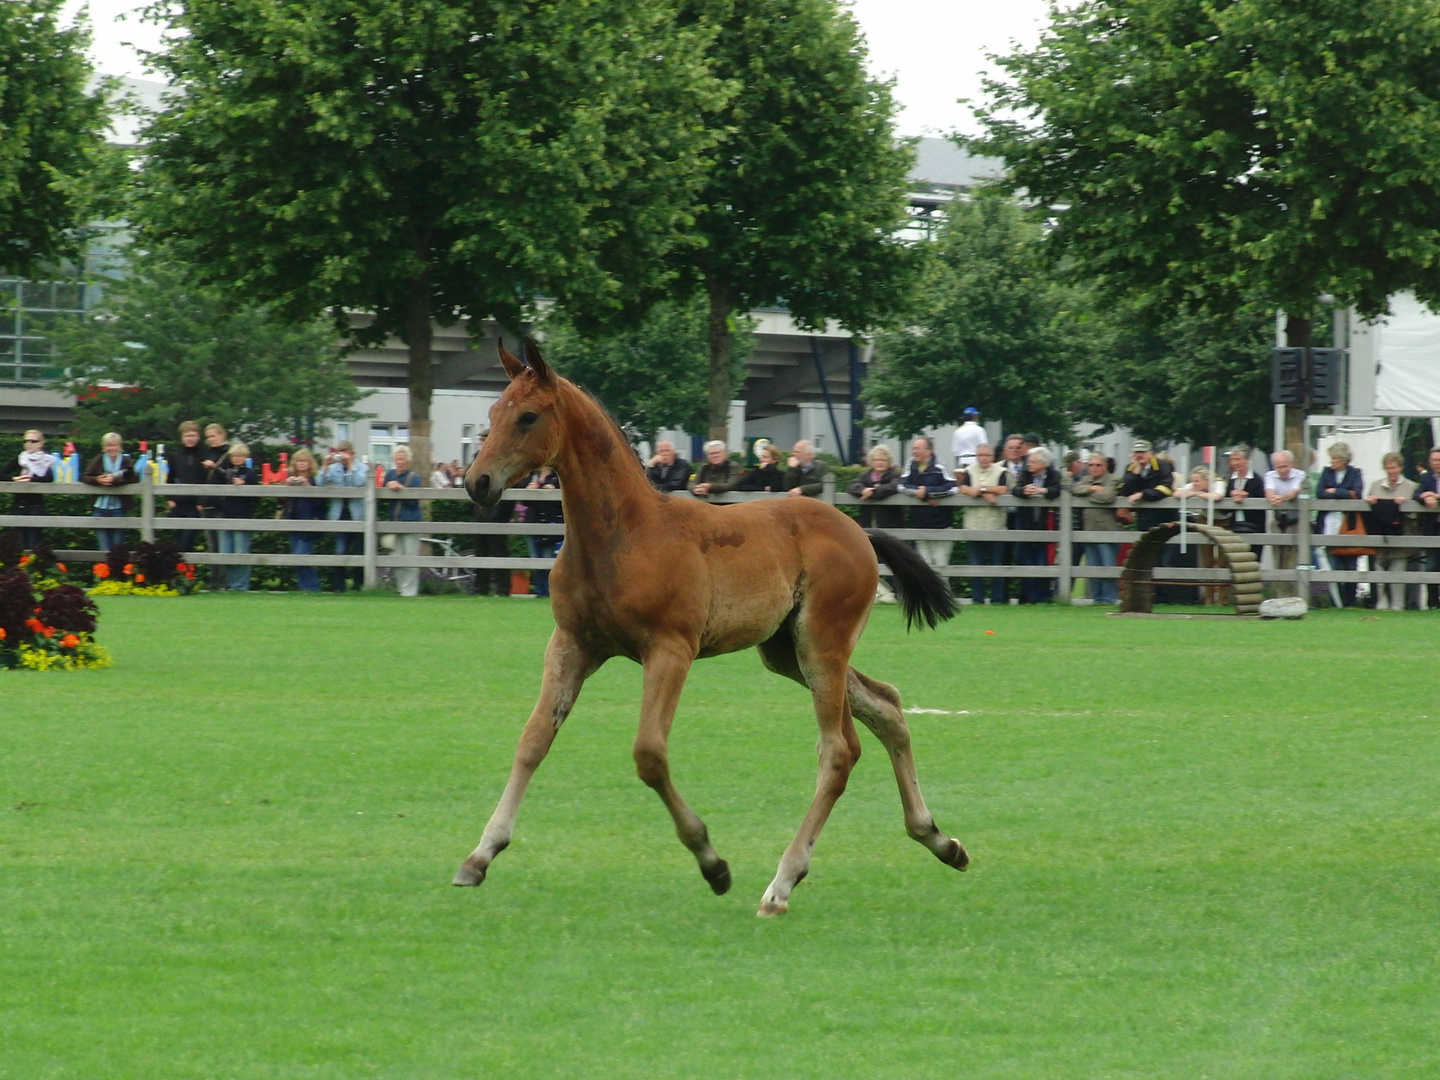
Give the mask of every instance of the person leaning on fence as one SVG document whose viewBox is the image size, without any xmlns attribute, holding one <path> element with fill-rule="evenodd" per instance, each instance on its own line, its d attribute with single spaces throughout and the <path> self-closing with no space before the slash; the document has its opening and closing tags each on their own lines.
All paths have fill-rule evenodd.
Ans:
<svg viewBox="0 0 1440 1080">
<path fill-rule="evenodd" d="M 1352 454 L 1349 445 L 1343 442 L 1336 442 L 1326 450 L 1332 464 L 1321 471 L 1315 494 L 1317 500 L 1359 500 L 1364 498 L 1365 491 L 1361 471 L 1351 465 Z M 1329 512 L 1320 514 L 1317 523 L 1322 535 L 1339 535 L 1343 524 L 1353 531 L 1359 518 L 1356 512 Z M 1358 556 L 1354 554 L 1338 554 L 1334 547 L 1322 549 L 1333 570 L 1353 571 L 1357 568 Z M 1352 581 L 1339 584 L 1342 607 L 1353 607 L 1356 603 L 1357 583 Z"/>
<path fill-rule="evenodd" d="M 956 490 L 955 480 L 935 458 L 931 438 L 920 436 L 912 442 L 912 459 L 906 473 L 900 478 L 898 492 L 913 497 L 918 503 L 911 512 L 911 526 L 916 529 L 948 529 L 952 527 L 953 512 L 951 507 L 937 505 L 936 500 L 954 494 Z M 924 561 L 932 567 L 944 568 L 949 566 L 954 544 L 952 540 L 915 540 L 915 546 Z"/>
<path fill-rule="evenodd" d="M 1043 447 L 1036 447 L 1028 452 L 1025 471 L 1015 479 L 1011 491 L 1012 496 L 1027 500 L 1027 505 L 1015 508 L 1016 530 L 1033 532 L 1053 530 L 1055 526 L 1055 509 L 1045 503 L 1060 497 L 1061 475 L 1053 466 L 1052 454 Z M 1049 603 L 1053 596 L 1053 582 L 1046 578 L 1027 577 L 1021 580 L 1021 604 Z M 1016 560 L 1019 565 L 1044 566 L 1048 564 L 1048 542 L 1016 541 Z"/>
<path fill-rule="evenodd" d="M 708 496 L 726 493 L 734 488 L 741 475 L 740 466 L 728 456 L 726 445 L 718 440 L 710 440 L 703 445 L 706 461 L 699 467 L 689 489 L 697 496 Z"/>
<path fill-rule="evenodd" d="M 656 451 L 650 461 L 646 471 L 647 478 L 653 487 L 662 492 L 684 491 L 687 487 L 690 471 L 690 463 L 682 457 L 678 456 L 672 443 L 664 439 L 656 443 Z"/>
<path fill-rule="evenodd" d="M 205 444 L 202 450 L 202 465 L 205 470 L 203 484 L 221 486 L 225 483 L 224 474 L 230 443 L 226 429 L 217 422 L 206 425 L 204 434 Z M 200 497 L 197 505 L 201 518 L 218 518 L 223 516 L 217 495 Z M 219 531 L 206 530 L 207 551 L 219 553 L 220 549 Z"/>
<path fill-rule="evenodd" d="M 185 421 L 178 426 L 179 446 L 173 447 L 167 458 L 169 468 L 168 483 L 180 485 L 201 485 L 206 483 L 209 471 L 204 464 L 208 450 L 201 446 L 201 433 L 199 425 L 193 421 Z M 171 518 L 197 519 L 201 517 L 198 496 L 176 496 L 165 499 Z M 191 550 L 197 531 L 196 527 L 175 531 L 176 543 L 182 552 Z"/>
<path fill-rule="evenodd" d="M 228 488 L 260 485 L 260 476 L 250 463 L 250 450 L 246 444 L 238 442 L 231 445 L 225 464 L 220 471 Z M 253 533 L 249 530 L 220 530 L 219 537 L 221 554 L 250 555 Z M 232 496 L 219 498 L 221 517 L 232 519 L 254 519 L 257 508 L 255 498 Z M 251 583 L 252 567 L 248 564 L 234 564 L 225 566 L 225 575 L 228 589 L 232 591 L 248 591 Z"/>
<path fill-rule="evenodd" d="M 1116 531 L 1120 526 L 1114 507 L 1118 494 L 1118 482 L 1109 466 L 1109 459 L 1102 453 L 1091 453 L 1084 472 L 1070 481 L 1070 489 L 1081 515 L 1080 527 L 1087 531 Z M 1080 544 L 1086 565 L 1093 567 L 1114 567 L 1117 563 L 1118 544 L 1103 542 Z M 1093 603 L 1100 605 L 1118 605 L 1118 578 L 1090 578 L 1089 593 Z"/>
<path fill-rule="evenodd" d="M 533 524 L 558 524 L 563 522 L 563 504 L 559 501 L 536 501 L 527 503 L 527 522 Z M 558 535 L 543 536 L 526 536 L 530 558 L 554 558 L 563 538 Z M 559 491 L 561 487 L 560 477 L 548 465 L 532 472 L 526 485 L 526 489 Z M 533 594 L 540 597 L 549 597 L 549 569 L 536 569 L 531 572 Z"/>
<path fill-rule="evenodd" d="M 384 473 L 382 480 L 385 489 L 394 492 L 423 487 L 423 477 L 411 468 L 411 453 L 408 445 L 396 445 L 392 453 L 392 467 Z M 419 522 L 424 520 L 419 500 L 391 500 L 387 519 L 394 522 Z M 397 591 L 401 596 L 418 597 L 420 568 L 412 567 L 396 567 L 394 574 Z M 395 555 L 413 557 L 419 554 L 420 534 L 413 532 L 398 532 L 394 534 Z"/>
<path fill-rule="evenodd" d="M 1304 472 L 1294 467 L 1293 455 L 1287 450 L 1276 450 L 1271 457 L 1272 469 L 1264 475 L 1265 497 L 1272 507 L 1275 532 L 1293 536 L 1298 532 L 1299 516 L 1297 501 L 1302 492 L 1306 476 Z M 1281 570 L 1294 570 L 1298 561 L 1298 548 L 1292 545 L 1276 545 L 1275 550 L 1275 567 Z M 1276 596 L 1291 597 L 1299 595 L 1298 582 L 1276 582 L 1275 590 Z"/>
<path fill-rule="evenodd" d="M 1011 481 L 1010 474 L 1004 466 L 995 461 L 994 448 L 990 443 L 981 443 L 975 449 L 975 462 L 956 477 L 960 493 L 968 497 L 982 500 L 986 505 L 972 505 L 963 509 L 963 527 L 968 530 L 1002 531 L 1008 528 L 1008 511 L 998 505 L 998 498 L 1008 494 Z M 973 565 L 999 566 L 1006 564 L 1006 542 L 993 540 L 967 540 L 968 560 Z M 1007 579 L 1000 577 L 977 577 L 970 580 L 972 602 L 976 604 L 1005 604 Z"/>
<path fill-rule="evenodd" d="M 900 472 L 894 465 L 890 450 L 884 444 L 878 444 L 869 451 L 867 469 L 851 481 L 847 488 L 848 494 L 862 501 L 858 511 L 858 522 L 865 528 L 897 529 L 903 527 L 904 512 L 901 507 L 893 505 L 876 505 L 898 493 L 900 482 Z"/>
<path fill-rule="evenodd" d="M 784 487 L 790 497 L 819 497 L 823 491 L 825 478 L 831 471 L 828 464 L 816 458 L 812 443 L 807 440 L 800 440 L 794 444 L 791 460 L 785 476 Z"/>
<path fill-rule="evenodd" d="M 88 464 L 81 477 L 82 482 L 105 488 L 137 483 L 138 479 L 130 456 L 124 453 L 122 438 L 118 433 L 110 432 L 102 436 L 102 451 Z M 95 499 L 92 511 L 93 517 L 102 518 L 125 516 L 130 503 L 129 496 L 103 494 Z M 102 552 L 108 552 L 114 547 L 124 543 L 124 530 L 96 527 L 97 545 Z"/>
<path fill-rule="evenodd" d="M 1433 510 L 1440 506 L 1440 446 L 1429 450 L 1427 462 L 1428 470 L 1420 480 L 1416 498 L 1427 508 Z M 1440 513 L 1419 514 L 1420 535 L 1440 538 Z M 1440 573 L 1440 547 L 1425 548 L 1424 569 L 1431 573 Z M 1427 606 L 1431 609 L 1440 608 L 1440 585 L 1430 584 L 1425 586 L 1427 596 Z"/>
<path fill-rule="evenodd" d="M 1151 442 L 1138 439 L 1132 446 L 1131 461 L 1120 484 L 1119 497 L 1135 508 L 1135 520 L 1141 530 L 1145 531 L 1165 522 L 1177 520 L 1178 511 L 1143 508 L 1144 504 L 1170 498 L 1173 494 L 1173 471 L 1155 456 Z"/>
<path fill-rule="evenodd" d="M 320 486 L 363 487 L 370 481 L 366 469 L 357 462 L 352 444 L 347 440 L 339 441 L 328 456 L 318 482 Z M 327 510 L 327 519 L 331 521 L 364 521 L 364 498 L 331 498 Z M 331 581 L 333 592 L 345 592 L 347 576 L 357 590 L 363 587 L 363 568 L 338 566 L 332 570 Z M 334 535 L 335 555 L 364 553 L 363 534 L 340 532 Z"/>
<path fill-rule="evenodd" d="M 34 428 L 23 433 L 23 448 L 17 458 L 18 472 L 13 478 L 13 482 L 39 485 L 54 482 L 57 457 L 45 451 L 43 434 Z M 11 510 L 14 515 L 41 516 L 46 513 L 44 497 L 37 493 L 25 492 L 13 496 Z M 24 526 L 19 529 L 22 546 L 32 550 L 43 542 L 43 529 L 38 526 Z"/>
<path fill-rule="evenodd" d="M 736 483 L 734 491 L 755 491 L 778 492 L 785 490 L 785 474 L 780 465 L 780 451 L 772 444 L 766 443 L 757 450 L 758 465 L 746 473 Z"/>
<path fill-rule="evenodd" d="M 283 484 L 292 487 L 314 487 L 318 471 L 315 457 L 309 449 L 301 448 L 292 454 L 289 461 L 289 474 Z M 325 520 L 325 507 L 323 499 L 295 497 L 281 500 L 281 517 L 286 520 L 303 521 Z M 289 537 L 290 553 L 298 555 L 308 555 L 313 553 L 318 534 L 313 532 L 290 532 Z M 302 591 L 319 593 L 320 589 L 319 572 L 315 566 L 300 566 L 296 568 L 297 586 Z"/>
<path fill-rule="evenodd" d="M 1401 511 L 1403 504 L 1414 499 L 1420 485 L 1402 475 L 1404 460 L 1400 453 L 1390 452 L 1381 459 L 1386 475 L 1371 484 L 1366 500 L 1371 505 L 1369 531 L 1378 536 L 1419 535 L 1418 515 Z M 1413 549 L 1377 546 L 1377 568 L 1381 573 L 1405 572 Z M 1376 610 L 1405 610 L 1407 587 L 1402 583 L 1376 584 Z"/>
<path fill-rule="evenodd" d="M 1175 496 L 1184 500 L 1187 505 L 1185 513 L 1188 521 L 1205 524 L 1208 519 L 1208 503 L 1219 503 L 1225 496 L 1226 490 L 1225 482 L 1216 478 L 1209 468 L 1202 465 L 1191 470 L 1187 483 L 1176 490 Z M 1199 568 L 1216 569 L 1227 565 L 1216 546 L 1203 537 L 1196 537 L 1189 546 L 1198 557 Z M 1208 606 L 1221 606 L 1227 602 L 1227 586 L 1214 582 L 1201 582 L 1195 599 Z M 1194 563 L 1177 562 L 1176 565 L 1194 565 Z"/>
</svg>

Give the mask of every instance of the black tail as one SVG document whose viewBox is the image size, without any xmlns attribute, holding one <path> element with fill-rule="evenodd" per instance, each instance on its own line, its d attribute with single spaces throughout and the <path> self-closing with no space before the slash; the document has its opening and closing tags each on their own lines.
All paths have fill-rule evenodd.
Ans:
<svg viewBox="0 0 1440 1080">
<path fill-rule="evenodd" d="M 906 543 L 883 532 L 866 530 L 879 562 L 885 565 L 894 579 L 897 593 L 907 619 L 907 630 L 919 620 L 933 630 L 941 622 L 952 618 L 957 612 L 956 602 L 945 580 Z"/>
</svg>

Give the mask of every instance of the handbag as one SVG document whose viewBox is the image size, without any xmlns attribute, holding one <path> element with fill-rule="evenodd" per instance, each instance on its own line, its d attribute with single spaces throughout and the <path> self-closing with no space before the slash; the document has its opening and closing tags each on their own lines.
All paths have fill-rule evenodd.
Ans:
<svg viewBox="0 0 1440 1080">
<path fill-rule="evenodd" d="M 1338 535 L 1347 536 L 1363 536 L 1368 535 L 1363 515 L 1351 512 L 1343 514 L 1343 519 L 1339 529 Z M 1363 556 L 1374 557 L 1378 554 L 1375 549 L 1362 547 L 1331 547 L 1329 550 L 1331 554 L 1343 556 Z"/>
</svg>

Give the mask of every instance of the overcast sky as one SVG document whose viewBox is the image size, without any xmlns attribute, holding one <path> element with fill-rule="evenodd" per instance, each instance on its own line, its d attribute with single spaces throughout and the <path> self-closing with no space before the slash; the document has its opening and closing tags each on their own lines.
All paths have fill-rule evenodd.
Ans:
<svg viewBox="0 0 1440 1080">
<path fill-rule="evenodd" d="M 958 129 L 974 131 L 968 110 L 956 99 L 981 97 L 981 72 L 989 67 L 985 54 L 1009 51 L 1012 42 L 1033 45 L 1047 12 L 1046 0 L 853 0 L 853 9 L 867 37 L 874 72 L 897 78 L 896 94 L 901 104 L 900 129 L 903 135 L 942 134 Z M 89 0 L 94 39 L 93 52 L 98 69 L 111 75 L 150 76 L 129 43 L 152 49 L 159 45 L 159 29 L 139 21 L 137 0 Z M 79 0 L 69 0 L 71 13 L 82 6 Z"/>
</svg>

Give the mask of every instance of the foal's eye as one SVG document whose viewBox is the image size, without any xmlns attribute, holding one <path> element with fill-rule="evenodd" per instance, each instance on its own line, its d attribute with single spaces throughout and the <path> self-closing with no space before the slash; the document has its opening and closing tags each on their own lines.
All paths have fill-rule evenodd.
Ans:
<svg viewBox="0 0 1440 1080">
<path fill-rule="evenodd" d="M 538 418 L 538 414 L 534 412 L 525 412 L 519 417 L 518 421 L 521 425 L 526 426 L 532 425 Z"/>
</svg>

